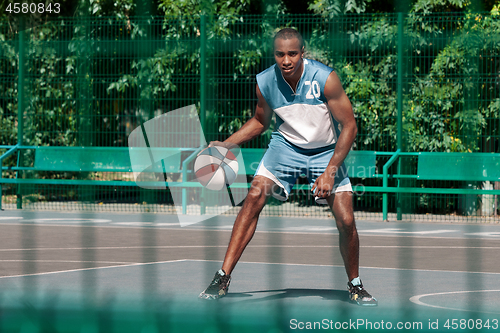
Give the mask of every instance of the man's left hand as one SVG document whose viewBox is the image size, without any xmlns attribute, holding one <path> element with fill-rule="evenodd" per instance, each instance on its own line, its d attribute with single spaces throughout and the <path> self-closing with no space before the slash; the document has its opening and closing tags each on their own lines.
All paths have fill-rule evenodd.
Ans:
<svg viewBox="0 0 500 333">
<path fill-rule="evenodd" d="M 338 168 L 332 167 L 327 167 L 324 173 L 319 176 L 316 180 L 311 189 L 314 195 L 318 197 L 325 198 L 331 195 L 332 193 L 335 182 L 335 176 Z"/>
</svg>

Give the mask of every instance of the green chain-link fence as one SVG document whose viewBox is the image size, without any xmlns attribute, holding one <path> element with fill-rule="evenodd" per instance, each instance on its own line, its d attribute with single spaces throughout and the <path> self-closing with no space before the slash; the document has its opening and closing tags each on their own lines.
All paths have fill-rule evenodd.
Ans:
<svg viewBox="0 0 500 333">
<path fill-rule="evenodd" d="M 206 16 L 136 18 L 59 18 L 19 32 L 18 24 L 0 19 L 0 92 L 0 155 L 16 144 L 31 146 L 127 147 L 127 136 L 145 121 L 180 107 L 195 104 L 202 117 L 207 141 L 224 139 L 237 130 L 252 116 L 255 105 L 255 75 L 273 63 L 271 39 L 278 28 L 288 26 L 298 28 L 306 41 L 307 56 L 331 66 L 337 71 L 354 108 L 359 130 L 353 149 L 387 153 L 396 151 L 423 152 L 499 153 L 500 127 L 500 18 L 494 14 L 392 14 L 346 15 L 333 17 L 303 16 L 246 16 L 240 17 Z M 2 205 L 8 208 L 121 210 L 173 212 L 171 192 L 140 189 L 134 186 L 30 185 L 3 184 Z M 498 222 L 498 204 L 495 195 L 438 193 L 388 193 L 390 218 Z M 36 172 L 31 169 L 35 152 L 35 147 L 10 156 L 3 163 L 2 178 L 88 179 L 134 181 L 131 173 L 93 172 Z M 285 205 L 272 200 L 264 212 L 269 215 L 327 217 L 330 212 L 316 205 L 307 191 L 296 191 Z M 457 176 L 457 180 L 424 180 L 416 178 L 389 178 L 389 185 L 416 188 L 498 188 L 499 181 L 471 181 Z M 382 219 L 382 193 L 360 191 L 354 196 L 357 218 Z M 417 156 L 404 156 L 390 168 L 390 173 L 417 174 Z M 353 185 L 382 186 L 382 178 L 351 178 Z M 243 148 L 265 148 L 270 138 L 270 130 Z M 377 159 L 378 175 L 391 155 L 378 154 Z"/>
</svg>

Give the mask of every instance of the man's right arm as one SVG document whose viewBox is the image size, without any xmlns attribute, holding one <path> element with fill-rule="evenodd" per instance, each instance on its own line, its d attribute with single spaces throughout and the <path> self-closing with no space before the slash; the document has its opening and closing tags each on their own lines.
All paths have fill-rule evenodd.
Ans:
<svg viewBox="0 0 500 333">
<path fill-rule="evenodd" d="M 221 146 L 226 146 L 230 149 L 233 144 L 239 146 L 253 139 L 261 134 L 269 128 L 272 117 L 272 110 L 267 103 L 261 93 L 257 84 L 256 87 L 256 92 L 258 100 L 254 116 L 243 125 L 238 131 L 233 134 L 222 143 L 215 141 L 211 142 L 210 146 L 214 144 Z"/>
</svg>

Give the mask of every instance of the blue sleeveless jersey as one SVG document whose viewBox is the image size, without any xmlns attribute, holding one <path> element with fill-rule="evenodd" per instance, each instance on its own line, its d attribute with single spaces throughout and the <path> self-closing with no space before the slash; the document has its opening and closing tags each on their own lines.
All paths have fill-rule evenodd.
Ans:
<svg viewBox="0 0 500 333">
<path fill-rule="evenodd" d="M 289 84 L 285 81 L 279 68 L 276 64 L 257 75 L 257 84 L 264 98 L 276 115 L 276 130 L 289 141 L 299 147 L 307 149 L 311 149 L 329 146 L 336 143 L 339 133 L 338 124 L 333 118 L 328 108 L 326 99 L 324 95 L 324 89 L 326 81 L 333 69 L 319 62 L 308 59 L 303 59 L 304 69 L 295 93 Z"/>
</svg>

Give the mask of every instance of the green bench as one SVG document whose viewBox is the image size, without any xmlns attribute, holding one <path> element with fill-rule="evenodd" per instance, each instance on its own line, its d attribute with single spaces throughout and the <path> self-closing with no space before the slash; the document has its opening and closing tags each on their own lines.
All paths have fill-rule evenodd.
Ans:
<svg viewBox="0 0 500 333">
<path fill-rule="evenodd" d="M 388 209 L 388 193 L 442 194 L 473 195 L 500 195 L 500 190 L 486 189 L 462 188 L 432 188 L 410 187 L 388 187 L 388 178 L 426 180 L 442 180 L 472 182 L 475 181 L 489 181 L 496 182 L 500 181 L 500 154 L 496 153 L 455 153 L 433 152 L 402 152 L 398 149 L 383 167 L 383 184 L 382 188 L 368 188 L 368 192 L 376 190 L 383 193 L 383 219 L 387 221 Z M 417 157 L 417 173 L 412 175 L 404 174 L 397 174 L 389 175 L 388 171 L 390 166 L 400 158 L 406 156 L 412 156 Z"/>
<path fill-rule="evenodd" d="M 28 147 L 18 146 L 17 152 L 26 149 L 33 149 L 35 153 L 33 167 L 2 167 L 2 170 L 48 172 L 66 172 L 85 173 L 96 172 L 129 173 L 134 171 L 131 165 L 129 147 Z M 78 173 L 74 179 L 52 179 L 30 178 L 0 178 L 0 184 L 37 185 L 71 185 L 75 186 L 88 185 L 117 186 L 121 187 L 137 185 L 132 177 L 115 177 L 107 180 L 97 179 L 79 179 Z M 196 148 L 166 148 L 158 149 L 151 149 L 153 156 L 159 153 L 170 156 L 162 162 L 162 170 L 153 170 L 160 173 L 177 174 L 182 172 L 181 158 L 192 155 Z M 4 154 L 1 161 L 14 153 L 12 148 L 8 153 Z M 166 186 L 165 182 L 157 182 L 157 186 Z M 140 162 L 149 163 L 146 161 L 138 161 Z"/>
<path fill-rule="evenodd" d="M 35 151 L 35 155 L 33 167 L 14 167 L 9 169 L 16 170 L 24 170 L 56 172 L 106 172 L 129 173 L 133 172 L 130 161 L 129 149 L 120 147 L 34 147 Z M 23 179 L 11 179 L 1 178 L 0 183 L 23 184 L 87 185 L 128 186 L 135 186 L 135 182 L 131 181 L 115 180 L 64 179 L 41 179 L 37 178 Z M 168 150 L 171 156 L 165 164 L 165 172 L 170 173 L 177 173 L 181 172 L 181 156 L 183 152 L 191 153 L 196 149 L 190 148 L 164 148 L 163 151 Z"/>
<path fill-rule="evenodd" d="M 500 154 L 484 153 L 472 153 L 468 154 L 458 153 L 420 153 L 418 156 L 418 164 L 417 179 L 434 180 L 454 180 L 477 181 L 500 181 Z"/>
<path fill-rule="evenodd" d="M 428 180 L 442 180 L 471 182 L 476 181 L 500 181 L 500 154 L 496 153 L 453 153 L 431 152 L 401 152 L 398 150 L 384 166 L 384 181 L 389 178 Z M 456 194 L 500 194 L 500 193 L 493 193 L 489 190 L 448 189 L 424 188 L 406 188 L 402 187 L 396 188 L 390 188 L 384 184 L 388 188 L 383 190 L 383 192 L 427 193 Z M 412 175 L 398 174 L 388 175 L 387 169 L 399 158 L 406 156 L 413 156 L 417 157 L 417 173 Z"/>
</svg>

